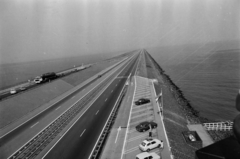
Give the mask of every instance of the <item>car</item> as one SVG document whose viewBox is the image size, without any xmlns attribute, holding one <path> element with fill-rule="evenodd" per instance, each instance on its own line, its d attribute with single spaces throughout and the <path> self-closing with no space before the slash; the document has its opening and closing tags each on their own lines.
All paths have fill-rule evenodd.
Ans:
<svg viewBox="0 0 240 159">
<path fill-rule="evenodd" d="M 26 87 L 21 86 L 19 89 L 21 91 L 27 90 L 26 89 Z"/>
<path fill-rule="evenodd" d="M 38 77 L 35 77 L 34 81 L 33 79 L 34 83 L 38 84 L 42 82 L 43 80 L 41 77 L 37 76 Z"/>
<path fill-rule="evenodd" d="M 196 141 L 196 139 L 191 133 L 188 137 L 190 141 Z"/>
<path fill-rule="evenodd" d="M 10 94 L 13 94 L 17 93 L 16 89 L 12 88 L 11 90 L 10 88 Z"/>
<path fill-rule="evenodd" d="M 152 149 L 157 148 L 161 147 L 159 148 L 163 148 L 163 143 L 162 139 L 161 141 L 157 139 L 147 139 L 143 141 L 142 142 L 139 146 L 140 150 L 144 151 L 148 151 L 148 152 Z"/>
<path fill-rule="evenodd" d="M 137 131 L 142 132 L 146 131 L 150 129 L 150 124 L 152 129 L 157 127 L 157 123 L 150 121 L 151 122 L 147 121 L 146 121 L 144 122 L 143 122 L 137 125 L 136 128 Z"/>
<path fill-rule="evenodd" d="M 161 157 L 157 154 L 154 152 L 150 153 L 146 152 L 142 152 L 144 153 L 141 153 L 137 155 L 136 154 L 136 159 L 161 159 Z"/>
<path fill-rule="evenodd" d="M 138 99 L 136 102 L 135 100 L 135 105 L 142 105 L 143 104 L 150 103 L 150 100 L 146 98 L 142 98 Z"/>
</svg>

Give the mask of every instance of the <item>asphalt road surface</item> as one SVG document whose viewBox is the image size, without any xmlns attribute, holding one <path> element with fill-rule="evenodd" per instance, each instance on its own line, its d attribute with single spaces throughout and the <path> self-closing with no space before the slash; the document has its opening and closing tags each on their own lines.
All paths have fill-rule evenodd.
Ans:
<svg viewBox="0 0 240 159">
<path fill-rule="evenodd" d="M 79 119 L 74 125 L 59 141 L 43 158 L 49 159 L 56 158 L 63 158 L 67 159 L 72 158 L 76 159 L 77 158 L 86 159 L 84 158 L 89 158 L 93 149 L 110 114 L 120 94 L 121 90 L 122 90 L 129 75 L 131 74 L 131 76 L 135 74 L 136 69 L 139 58 L 135 58 L 113 81 L 108 87 L 91 106 Z"/>
</svg>

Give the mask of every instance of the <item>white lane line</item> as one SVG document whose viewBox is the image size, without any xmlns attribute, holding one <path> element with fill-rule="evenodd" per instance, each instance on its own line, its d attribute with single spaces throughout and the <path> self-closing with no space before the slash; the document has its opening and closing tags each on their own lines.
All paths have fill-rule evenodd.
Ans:
<svg viewBox="0 0 240 159">
<path fill-rule="evenodd" d="M 113 91 L 114 90 L 110 91 L 113 92 Z"/>
<path fill-rule="evenodd" d="M 137 146 L 135 147 L 134 147 L 125 151 L 124 154 L 130 153 L 139 149 L 139 147 Z"/>
<path fill-rule="evenodd" d="M 83 135 L 86 129 L 83 129 L 85 130 L 81 133 L 80 137 Z"/>
<path fill-rule="evenodd" d="M 82 116 L 99 97 L 109 86 L 113 81 L 107 85 L 102 91 L 102 93 L 95 98 L 90 105 L 90 106 L 86 107 L 88 108 L 84 110 L 84 111 L 75 121 L 70 127 L 71 128 L 66 129 L 68 130 L 64 132 L 64 133 L 56 143 L 55 141 L 55 143 L 45 154 L 42 158 L 46 158 L 44 157 L 48 155 L 48 154 L 62 138 L 73 126 Z M 113 74 L 113 73 L 108 76 L 106 78 L 93 88 L 85 95 L 73 104 L 71 107 L 81 100 L 84 97 L 95 88 L 99 85 L 111 75 Z M 126 67 L 125 65 L 124 68 L 115 76 L 118 76 Z M 91 156 L 96 146 L 97 142 L 96 141 L 94 148 L 91 153 L 90 156 Z M 21 147 L 15 152 L 13 153 L 15 153 L 23 147 Z M 130 59 L 130 60 L 125 63 L 129 62 L 130 63 L 129 61 L 133 59 Z M 104 129 L 102 129 L 101 135 L 102 133 Z M 99 136 L 98 141 L 100 137 L 101 136 Z M 105 126 L 107 123 L 106 121 Z M 62 112 L 61 116 L 63 114 Z M 50 122 L 49 126 L 51 124 Z M 38 135 L 37 133 L 36 137 Z"/>
<path fill-rule="evenodd" d="M 125 152 L 125 146 L 127 138 L 127 134 L 129 130 L 130 121 L 133 105 L 133 104 L 131 104 L 130 112 L 127 125 L 127 129 L 125 133 L 125 137 L 122 150 L 121 154 L 121 158 L 119 159 L 122 159 L 124 154 L 125 154 L 126 150 Z M 134 77 L 135 84 L 134 89 L 133 98 L 132 99 L 132 103 L 133 103 L 134 98 L 136 91 L 136 84 L 137 86 L 136 77 L 135 76 L 137 71 L 138 65 L 140 60 L 138 60 L 137 67 L 135 71 L 135 73 L 133 77 Z"/>
<path fill-rule="evenodd" d="M 120 130 L 121 132 L 121 127 L 120 125 L 118 129 L 117 132 L 118 130 L 117 135 L 115 141 L 116 144 L 118 137 Z"/>
<path fill-rule="evenodd" d="M 139 135 L 135 137 L 128 139 L 127 142 L 129 142 L 139 139 L 143 138 L 148 136 L 148 133 L 144 133 L 146 134 Z"/>
<path fill-rule="evenodd" d="M 105 100 L 106 102 L 108 98 L 106 98 Z"/>
<path fill-rule="evenodd" d="M 68 128 L 66 132 L 64 132 L 60 138 L 61 139 L 58 139 L 56 143 L 48 150 L 42 158 L 46 158 L 45 157 L 62 138 L 73 126 L 89 108 L 91 105 L 87 107 L 87 108 L 77 119 L 70 127 L 71 128 Z M 58 118 L 71 108 L 74 105 L 87 95 L 94 89 L 110 76 L 114 73 L 112 73 L 108 76 L 102 81 L 95 86 L 83 96 L 79 99 L 72 105 L 71 105 L 69 109 L 68 109 L 60 115 L 56 118 Z M 2 136 L 0 136 L 0 139 L 16 129 L 17 128 L 19 127 L 28 121 L 37 116 L 35 114 L 35 116 L 31 118 L 25 122 L 18 126 L 12 130 L 8 132 Z M 57 120 L 55 120 L 50 123 L 37 134 L 30 139 L 27 143 L 29 142 L 38 135 L 45 129 L 54 122 Z M 7 158 L 9 158 L 15 153 L 20 150 L 20 149 L 24 147 L 23 145 L 22 147 L 21 147 L 15 151 L 12 155 Z M 107 85 L 102 92 L 104 92 L 111 83 Z M 125 65 L 124 68 L 120 71 L 121 72 L 116 75 L 118 76 L 126 67 Z M 125 62 L 127 63 L 133 59 L 129 59 Z M 101 95 L 99 95 L 96 98 L 97 98 Z M 37 115 L 41 113 L 42 111 L 41 112 L 37 114 Z M 93 101 L 94 103 L 96 99 Z M 124 60 L 126 60 L 125 58 Z M 100 136 L 99 137 L 100 139 Z"/>
<path fill-rule="evenodd" d="M 170 146 L 168 138 L 165 127 L 162 116 L 161 115 L 160 113 L 159 116 L 160 116 L 163 127 L 164 132 L 167 142 L 167 144 L 170 150 Z M 152 86 L 154 91 L 154 95 L 157 96 L 154 86 L 153 80 L 152 82 Z M 160 110 L 160 108 L 158 103 L 157 101 L 157 105 L 159 112 Z M 163 96 L 162 94 L 162 98 L 163 100 Z M 162 107 L 163 107 L 163 106 L 162 105 Z M 171 150 L 170 151 L 171 153 Z M 171 157 L 172 159 L 172 156 Z"/>
<path fill-rule="evenodd" d="M 88 159 L 90 159 L 90 158 L 92 155 L 99 140 L 105 128 L 107 123 L 108 123 L 110 117 L 113 111 L 116 106 L 116 105 L 119 100 L 120 96 L 118 96 L 118 97 L 111 112 L 110 113 L 108 119 L 107 119 L 105 124 L 98 138 L 96 143 L 95 144 L 94 148 L 92 150 L 91 154 L 90 154 Z M 121 95 L 124 89 L 124 87 L 123 87 L 120 93 Z"/>
<path fill-rule="evenodd" d="M 97 115 L 99 111 L 100 110 L 98 110 L 95 115 Z"/>
<path fill-rule="evenodd" d="M 55 109 L 56 110 L 57 110 L 62 106 L 60 106 Z"/>
<path fill-rule="evenodd" d="M 76 96 L 74 96 L 70 99 L 72 99 Z"/>
<path fill-rule="evenodd" d="M 40 122 L 38 122 L 36 123 L 29 128 L 32 128 Z"/>
</svg>

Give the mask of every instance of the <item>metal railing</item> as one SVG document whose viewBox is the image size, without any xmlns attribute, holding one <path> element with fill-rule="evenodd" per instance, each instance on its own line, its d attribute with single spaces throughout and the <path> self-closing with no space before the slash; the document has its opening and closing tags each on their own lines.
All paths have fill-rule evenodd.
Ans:
<svg viewBox="0 0 240 159">
<path fill-rule="evenodd" d="M 206 130 L 215 130 L 224 131 L 228 131 L 232 130 L 233 124 L 233 122 L 229 121 L 226 121 L 224 122 L 207 123 L 203 123 L 203 127 L 204 126 Z"/>
</svg>

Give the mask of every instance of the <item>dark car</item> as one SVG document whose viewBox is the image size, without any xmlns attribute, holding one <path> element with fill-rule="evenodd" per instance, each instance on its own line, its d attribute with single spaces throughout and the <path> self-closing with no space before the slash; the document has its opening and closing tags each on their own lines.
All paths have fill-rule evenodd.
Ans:
<svg viewBox="0 0 240 159">
<path fill-rule="evenodd" d="M 146 98 L 141 98 L 136 101 L 135 102 L 136 105 L 140 105 L 148 103 L 150 103 L 150 100 Z"/>
<path fill-rule="evenodd" d="M 146 121 L 144 122 L 143 122 L 137 125 L 136 128 L 137 131 L 142 132 L 146 131 L 150 129 L 150 124 L 152 129 L 157 127 L 157 123 L 150 121 L 152 122 Z"/>
</svg>

